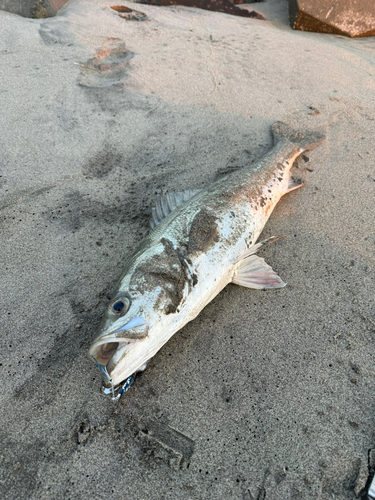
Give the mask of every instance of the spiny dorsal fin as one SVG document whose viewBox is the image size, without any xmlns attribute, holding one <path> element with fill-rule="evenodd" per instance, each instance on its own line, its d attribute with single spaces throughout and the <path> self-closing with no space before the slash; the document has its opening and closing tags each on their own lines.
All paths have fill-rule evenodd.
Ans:
<svg viewBox="0 0 375 500">
<path fill-rule="evenodd" d="M 150 222 L 151 228 L 154 228 L 175 209 L 190 199 L 202 190 L 198 189 L 188 189 L 188 190 L 177 192 L 170 192 L 166 194 L 162 194 L 157 196 L 156 201 L 156 206 L 152 208 L 152 218 Z"/>
</svg>

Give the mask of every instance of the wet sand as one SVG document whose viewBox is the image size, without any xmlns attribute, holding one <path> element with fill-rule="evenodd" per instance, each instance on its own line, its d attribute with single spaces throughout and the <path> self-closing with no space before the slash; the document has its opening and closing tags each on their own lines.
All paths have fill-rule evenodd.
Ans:
<svg viewBox="0 0 375 500">
<path fill-rule="evenodd" d="M 304 499 L 360 499 L 375 466 L 374 309 L 375 247 L 375 145 L 375 38 L 349 39 L 338 36 L 292 31 L 288 24 L 287 1 L 273 0 L 241 7 L 264 13 L 266 22 L 183 7 L 157 7 L 121 2 L 147 14 L 148 22 L 127 21 L 108 7 L 116 1 L 71 0 L 56 17 L 43 20 L 26 19 L 0 11 L 0 47 L 1 157 L 0 161 L 1 307 L 1 498 L 14 499 L 104 498 L 111 499 Z M 157 193 L 206 186 L 222 173 L 253 164 L 273 146 L 269 127 L 278 119 L 301 129 L 325 129 L 326 141 L 299 163 L 297 173 L 307 184 L 280 200 L 261 236 L 285 235 L 285 239 L 259 252 L 288 285 L 280 290 L 256 291 L 230 284 L 202 313 L 164 346 L 127 394 L 115 404 L 100 392 L 100 371 L 86 355 L 116 281 L 127 258 L 148 230 L 150 209 Z"/>
</svg>

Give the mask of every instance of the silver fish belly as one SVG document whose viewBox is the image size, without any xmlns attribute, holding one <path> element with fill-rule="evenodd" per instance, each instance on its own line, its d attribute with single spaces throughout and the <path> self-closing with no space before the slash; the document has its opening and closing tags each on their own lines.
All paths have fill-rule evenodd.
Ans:
<svg viewBox="0 0 375 500">
<path fill-rule="evenodd" d="M 179 192 L 160 196 L 153 211 L 153 229 L 130 259 L 118 282 L 114 294 L 101 323 L 98 334 L 90 349 L 90 355 L 101 368 L 113 393 L 113 388 L 143 368 L 150 358 L 179 330 L 190 321 L 230 282 L 255 289 L 278 288 L 285 285 L 272 269 L 254 253 L 264 244 L 256 242 L 274 208 L 282 196 L 303 185 L 293 180 L 290 171 L 295 159 L 303 152 L 313 149 L 324 140 L 324 135 L 317 132 L 299 133 L 280 121 L 271 126 L 275 145 L 257 164 L 248 169 L 243 169 L 217 181 L 204 190 Z"/>
</svg>

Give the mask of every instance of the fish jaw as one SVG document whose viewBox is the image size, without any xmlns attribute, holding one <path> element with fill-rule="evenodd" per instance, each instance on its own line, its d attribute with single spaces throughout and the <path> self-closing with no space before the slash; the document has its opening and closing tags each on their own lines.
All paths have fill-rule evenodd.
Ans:
<svg viewBox="0 0 375 500">
<path fill-rule="evenodd" d="M 179 328 L 172 330 L 166 322 L 160 321 L 153 329 L 146 338 L 128 343 L 120 347 L 107 363 L 106 368 L 113 385 L 116 386 L 138 371 L 142 371 L 142 368 L 160 349 Z M 169 320 L 173 318 L 165 318 Z"/>
<path fill-rule="evenodd" d="M 108 337 L 93 343 L 89 351 L 89 356 L 93 358 L 97 363 L 103 367 L 106 367 L 110 361 L 114 356 L 118 357 L 118 352 L 124 354 L 125 351 L 128 350 L 135 341 L 124 338 Z"/>
<path fill-rule="evenodd" d="M 115 356 L 110 360 L 106 366 L 107 372 L 113 385 L 116 386 L 138 371 L 142 371 L 141 368 L 154 356 L 161 346 L 156 345 L 148 339 L 134 343 L 130 346 L 128 344 L 118 350 Z"/>
</svg>

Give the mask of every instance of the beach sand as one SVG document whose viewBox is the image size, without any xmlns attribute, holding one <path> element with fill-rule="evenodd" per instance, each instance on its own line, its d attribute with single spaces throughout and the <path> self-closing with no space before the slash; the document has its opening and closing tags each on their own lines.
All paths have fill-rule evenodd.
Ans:
<svg viewBox="0 0 375 500">
<path fill-rule="evenodd" d="M 289 27 L 287 1 L 273 0 L 241 7 L 264 13 L 266 22 L 184 7 L 160 7 L 102 0 L 70 0 L 55 18 L 35 21 L 0 11 L 0 97 L 1 149 L 0 166 L 1 296 L 1 499 L 218 499 L 263 500 L 300 499 L 339 500 L 361 498 L 375 466 L 375 327 L 374 304 L 375 250 L 374 218 L 375 208 L 375 38 L 349 39 L 339 36 L 294 31 Z M 251 165 L 272 147 L 270 126 L 280 119 L 299 129 L 323 129 L 327 140 L 300 162 L 298 174 L 307 184 L 281 199 L 260 237 L 286 236 L 260 253 L 287 284 L 282 290 L 257 291 L 229 285 L 196 319 L 175 335 L 156 355 L 128 393 L 116 403 L 100 392 L 100 371 L 86 355 L 112 290 L 127 258 L 149 229 L 149 215 L 156 193 L 206 186 L 223 172 Z M 120 3 L 146 13 L 149 20 L 141 22 L 123 20 L 109 5 Z"/>
</svg>

